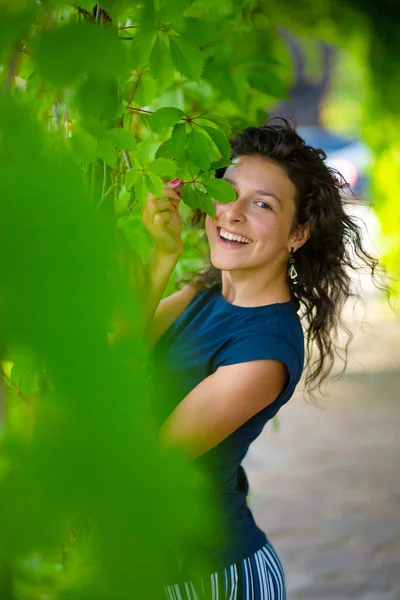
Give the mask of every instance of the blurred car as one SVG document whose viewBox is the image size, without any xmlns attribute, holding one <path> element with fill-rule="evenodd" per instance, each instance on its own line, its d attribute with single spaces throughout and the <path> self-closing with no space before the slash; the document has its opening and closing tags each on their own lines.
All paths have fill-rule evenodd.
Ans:
<svg viewBox="0 0 400 600">
<path fill-rule="evenodd" d="M 343 137 L 320 126 L 301 126 L 296 129 L 299 134 L 309 145 L 324 150 L 327 155 L 327 163 L 339 171 L 350 185 L 355 195 L 363 199 L 367 199 L 370 180 L 368 173 L 368 168 L 372 161 L 372 152 L 366 144 L 358 139 L 351 139 Z"/>
</svg>

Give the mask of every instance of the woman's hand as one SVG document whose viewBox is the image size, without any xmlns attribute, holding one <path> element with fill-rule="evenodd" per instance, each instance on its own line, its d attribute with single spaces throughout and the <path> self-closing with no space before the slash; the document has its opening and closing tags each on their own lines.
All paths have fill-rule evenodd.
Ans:
<svg viewBox="0 0 400 600">
<path fill-rule="evenodd" d="M 163 199 L 148 193 L 142 214 L 142 221 L 153 240 L 157 251 L 161 254 L 171 256 L 179 256 L 183 251 L 183 245 L 181 237 L 182 224 L 178 209 L 180 198 L 180 191 L 183 186 L 182 180 L 178 179 L 168 183 L 164 188 Z"/>
</svg>

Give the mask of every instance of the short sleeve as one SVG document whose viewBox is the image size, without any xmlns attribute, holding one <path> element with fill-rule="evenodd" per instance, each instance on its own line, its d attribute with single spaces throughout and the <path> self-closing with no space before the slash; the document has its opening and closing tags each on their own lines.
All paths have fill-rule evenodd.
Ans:
<svg viewBox="0 0 400 600">
<path fill-rule="evenodd" d="M 280 337 L 271 335 L 262 335 L 258 333 L 239 336 L 226 343 L 216 354 L 214 358 L 213 365 L 214 370 L 220 367 L 250 361 L 268 359 L 281 361 L 286 366 L 289 378 L 286 389 L 295 387 L 300 379 L 301 373 L 300 359 L 297 351 L 288 341 Z"/>
</svg>

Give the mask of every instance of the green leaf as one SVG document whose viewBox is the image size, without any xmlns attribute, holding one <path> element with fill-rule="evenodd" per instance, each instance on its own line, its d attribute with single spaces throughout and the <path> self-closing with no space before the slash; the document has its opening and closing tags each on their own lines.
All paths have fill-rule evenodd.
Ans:
<svg viewBox="0 0 400 600">
<path fill-rule="evenodd" d="M 211 152 L 208 140 L 201 132 L 194 127 L 190 132 L 188 136 L 187 147 L 188 152 L 194 163 L 196 165 L 202 169 L 202 170 L 207 171 L 212 161 Z"/>
<path fill-rule="evenodd" d="M 98 140 L 98 156 L 109 166 L 115 168 L 117 164 L 117 160 L 116 151 L 111 141 L 105 140 Z"/>
<path fill-rule="evenodd" d="M 231 166 L 229 165 L 235 164 L 230 160 L 221 160 L 217 161 L 213 161 L 208 169 L 214 171 L 221 168 Z"/>
<path fill-rule="evenodd" d="M 154 152 L 153 143 L 151 139 L 147 138 L 138 145 L 137 150 L 136 158 L 140 166 L 147 169 L 148 165 L 153 161 L 154 157 Z"/>
<path fill-rule="evenodd" d="M 198 209 L 202 210 L 208 214 L 213 218 L 215 218 L 215 206 L 209 195 L 204 193 L 200 190 L 194 185 L 184 185 L 182 191 L 181 198 L 188 206 L 194 210 Z"/>
<path fill-rule="evenodd" d="M 96 139 L 101 140 L 109 141 L 109 135 L 108 130 L 104 123 L 97 119 L 89 117 L 85 119 L 85 130 L 90 134 L 96 138 Z"/>
<path fill-rule="evenodd" d="M 12 368 L 11 366 L 10 378 L 12 383 L 15 388 L 20 388 L 21 380 L 25 373 L 32 368 L 32 364 L 31 357 L 26 354 L 20 354 L 14 357 Z"/>
<path fill-rule="evenodd" d="M 154 131 L 162 135 L 168 133 L 169 131 L 185 114 L 182 110 L 174 107 L 164 107 L 166 108 L 161 108 L 154 112 L 149 118 L 150 125 L 153 130 Z"/>
<path fill-rule="evenodd" d="M 217 202 L 226 203 L 232 202 L 236 200 L 236 193 L 233 187 L 227 182 L 221 179 L 211 179 L 207 180 L 202 180 L 202 184 L 207 191 Z"/>
<path fill-rule="evenodd" d="M 287 99 L 289 96 L 285 85 L 279 76 L 275 72 L 271 71 L 253 70 L 248 77 L 248 82 L 251 87 L 267 95 L 277 98 Z"/>
<path fill-rule="evenodd" d="M 164 0 L 161 4 L 157 15 L 159 22 L 174 21 L 177 19 L 181 18 L 185 10 L 189 7 L 193 0 L 173 0 L 173 2 L 170 0 Z"/>
<path fill-rule="evenodd" d="M 143 7 L 140 17 L 140 31 L 142 31 L 144 35 L 147 34 L 147 35 L 153 32 L 156 26 L 156 18 L 155 11 L 154 0 L 151 0 L 141 3 Z"/>
<path fill-rule="evenodd" d="M 202 125 L 202 127 L 208 134 L 217 147 L 221 154 L 223 158 L 229 160 L 231 153 L 231 148 L 229 142 L 221 131 L 215 128 L 207 126 Z"/>
<path fill-rule="evenodd" d="M 138 201 L 141 205 L 143 205 L 147 197 L 148 190 L 147 189 L 145 181 L 145 173 L 138 173 L 138 174 L 134 182 L 134 189 L 135 195 Z"/>
<path fill-rule="evenodd" d="M 124 211 L 127 207 L 131 200 L 131 192 L 126 190 L 122 189 L 118 197 L 117 202 L 115 206 L 115 210 L 116 212 L 120 212 Z"/>
<path fill-rule="evenodd" d="M 130 63 L 134 69 L 139 69 L 145 66 L 149 63 L 149 60 L 152 49 L 154 38 L 154 34 L 150 34 L 145 31 L 143 32 L 140 28 L 139 31 L 133 38 L 130 50 Z"/>
<path fill-rule="evenodd" d="M 29 396 L 35 393 L 39 390 L 39 373 L 34 369 L 27 369 L 23 374 L 20 380 L 19 388 L 22 394 L 26 396 Z"/>
<path fill-rule="evenodd" d="M 174 66 L 171 59 L 171 55 L 169 46 L 163 38 L 161 33 L 159 33 L 154 42 L 149 62 L 152 73 L 154 77 L 161 87 L 164 87 L 172 82 L 174 71 Z"/>
<path fill-rule="evenodd" d="M 125 72 L 127 65 L 126 53 L 122 43 L 111 28 L 101 27 L 86 22 L 82 23 L 70 23 L 49 29 L 37 37 L 34 47 L 34 56 L 44 79 L 57 86 L 63 86 L 84 74 L 92 76 L 99 80 L 114 79 Z"/>
<path fill-rule="evenodd" d="M 115 82 L 100 80 L 90 76 L 82 84 L 77 90 L 75 101 L 79 110 L 85 118 L 92 117 L 103 119 L 113 119 L 118 109 L 118 91 Z"/>
<path fill-rule="evenodd" d="M 157 175 L 161 176 L 165 176 L 172 177 L 176 174 L 177 166 L 175 162 L 171 160 L 164 158 L 157 158 L 149 165 L 148 170 Z"/>
<path fill-rule="evenodd" d="M 184 18 L 183 27 L 173 28 L 197 45 L 202 46 L 212 41 L 217 40 L 220 34 L 220 30 L 217 22 L 214 23 L 193 17 Z"/>
<path fill-rule="evenodd" d="M 73 133 L 72 137 L 70 139 L 70 143 L 73 150 L 77 155 L 80 159 L 88 163 L 93 163 L 96 161 L 98 154 L 98 149 L 96 139 L 91 135 L 84 130 L 81 129 Z"/>
<path fill-rule="evenodd" d="M 162 143 L 157 150 L 156 155 L 157 158 L 162 158 L 173 159 L 178 162 L 182 160 L 185 154 L 186 146 L 186 141 L 187 137 L 186 132 L 186 128 L 185 124 L 177 124 L 172 131 L 171 138 Z"/>
<path fill-rule="evenodd" d="M 172 140 L 168 139 L 160 145 L 156 152 L 156 156 L 157 160 L 159 158 L 172 159 L 173 155 L 171 147 L 171 141 Z"/>
<path fill-rule="evenodd" d="M 186 129 L 185 123 L 177 123 L 173 129 L 170 140 L 171 151 L 172 153 L 172 157 L 179 161 L 183 156 L 185 151 L 187 138 Z"/>
<path fill-rule="evenodd" d="M 109 134 L 111 138 L 111 140 L 119 149 L 124 150 L 130 151 L 131 150 L 135 150 L 137 146 L 136 140 L 133 134 L 125 129 L 121 128 L 113 128 L 109 130 Z"/>
<path fill-rule="evenodd" d="M 140 76 L 140 80 L 137 85 L 137 79 L 132 85 L 132 90 L 135 86 L 136 89 L 134 97 L 134 101 L 137 106 L 146 106 L 150 105 L 153 101 L 157 94 L 157 85 L 154 79 L 150 73 L 145 73 Z"/>
<path fill-rule="evenodd" d="M 197 81 L 201 78 L 205 56 L 199 49 L 199 48 L 193 45 L 186 39 L 181 36 L 171 36 L 170 40 L 171 56 L 177 70 L 184 76 L 191 80 Z"/>
<path fill-rule="evenodd" d="M 163 196 L 164 184 L 160 177 L 149 171 L 145 172 L 145 183 L 147 190 L 157 197 L 162 198 Z"/>
<path fill-rule="evenodd" d="M 226 59 L 217 61 L 214 55 L 207 63 L 204 74 L 204 78 L 208 80 L 216 89 L 220 91 L 223 97 L 228 98 L 232 103 L 236 103 L 238 92 L 237 85 L 230 72 L 231 70 L 231 62 Z M 243 76 L 240 82 L 240 86 L 245 88 L 247 86 L 243 86 Z M 221 126 L 220 129 L 224 130 Z"/>
<path fill-rule="evenodd" d="M 222 132 L 223 132 L 228 139 L 231 134 L 231 127 L 227 119 L 216 115 L 207 115 L 203 114 L 202 116 L 201 114 L 201 119 L 207 120 L 217 125 Z"/>
<path fill-rule="evenodd" d="M 126 172 L 125 177 L 125 186 L 127 190 L 130 190 L 134 184 L 140 174 L 140 173 L 137 168 L 133 168 Z"/>
</svg>

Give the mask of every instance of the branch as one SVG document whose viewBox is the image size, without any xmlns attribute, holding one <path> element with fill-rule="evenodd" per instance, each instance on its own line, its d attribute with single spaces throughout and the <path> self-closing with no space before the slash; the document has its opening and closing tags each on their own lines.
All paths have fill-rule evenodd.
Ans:
<svg viewBox="0 0 400 600">
<path fill-rule="evenodd" d="M 11 91 L 15 77 L 17 73 L 18 65 L 18 60 L 20 56 L 23 46 L 23 44 L 17 44 L 15 49 L 11 53 L 8 72 L 5 84 L 5 91 L 7 92 Z"/>
<path fill-rule="evenodd" d="M 127 151 L 123 149 L 122 154 L 123 155 L 128 171 L 132 169 L 132 167 L 129 155 Z"/>
</svg>

